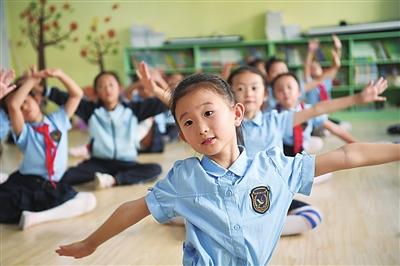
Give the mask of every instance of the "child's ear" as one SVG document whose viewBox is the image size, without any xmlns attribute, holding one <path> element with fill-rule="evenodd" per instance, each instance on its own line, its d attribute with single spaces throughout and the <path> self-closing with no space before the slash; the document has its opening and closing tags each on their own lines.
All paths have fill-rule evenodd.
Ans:
<svg viewBox="0 0 400 266">
<path fill-rule="evenodd" d="M 240 125 L 243 119 L 244 115 L 245 108 L 243 104 L 239 103 L 237 103 L 236 105 L 235 103 L 234 110 L 235 116 L 234 123 L 236 127 Z"/>
<path fill-rule="evenodd" d="M 180 132 L 178 132 L 178 135 L 181 140 L 187 143 L 188 143 L 184 135 Z"/>
</svg>

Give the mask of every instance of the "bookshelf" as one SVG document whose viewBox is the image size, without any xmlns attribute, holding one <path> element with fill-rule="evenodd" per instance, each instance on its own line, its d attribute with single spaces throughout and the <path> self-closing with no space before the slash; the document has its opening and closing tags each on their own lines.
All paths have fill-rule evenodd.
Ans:
<svg viewBox="0 0 400 266">
<path fill-rule="evenodd" d="M 185 74 L 190 74 L 198 71 L 216 73 L 220 72 L 224 63 L 230 61 L 236 67 L 243 65 L 250 56 L 259 57 L 266 59 L 273 55 L 286 61 L 290 71 L 296 74 L 299 78 L 303 79 L 302 69 L 307 50 L 309 40 L 315 37 L 309 37 L 292 40 L 271 41 L 265 40 L 187 44 L 165 45 L 158 47 L 135 48 L 131 47 L 124 48 L 124 67 L 126 82 L 128 84 L 136 79 L 135 70 L 138 63 L 142 60 L 148 63 L 151 67 L 163 67 L 166 73 L 172 73 L 177 72 Z M 400 105 L 400 31 L 344 35 L 338 35 L 342 43 L 341 68 L 333 81 L 332 98 L 354 94 L 363 88 L 371 79 L 375 80 L 381 76 L 387 79 L 389 86 L 384 95 L 388 97 L 389 102 Z M 331 36 L 319 37 L 321 48 L 316 52 L 316 57 L 323 67 L 331 66 L 333 43 Z"/>
</svg>

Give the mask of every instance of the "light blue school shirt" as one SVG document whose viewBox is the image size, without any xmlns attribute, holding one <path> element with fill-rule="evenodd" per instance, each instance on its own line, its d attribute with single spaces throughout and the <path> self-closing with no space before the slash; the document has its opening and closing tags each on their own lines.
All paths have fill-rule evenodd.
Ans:
<svg viewBox="0 0 400 266">
<path fill-rule="evenodd" d="M 0 109 L 0 140 L 4 139 L 4 138 L 8 133 L 10 130 L 10 122 L 8 116 L 3 109 Z"/>
<path fill-rule="evenodd" d="M 178 215 L 186 218 L 186 237 L 183 249 L 184 253 L 183 260 L 183 265 L 266 265 L 270 259 L 280 237 L 289 207 L 295 194 L 301 193 L 309 196 L 313 184 L 315 157 L 304 154 L 299 154 L 294 157 L 285 157 L 280 149 L 276 148 L 257 153 L 253 159 L 248 158 L 244 147 L 240 147 L 241 154 L 228 170 L 224 168 L 205 156 L 201 159 L 194 157 L 176 162 L 165 178 L 157 182 L 145 198 L 148 207 L 151 213 L 158 222 L 163 223 Z M 262 200 L 268 198 L 270 202 L 268 210 L 263 213 L 257 212 L 253 207 L 253 200 L 251 196 L 254 188 L 268 188 L 269 195 L 264 194 Z"/>
<path fill-rule="evenodd" d="M 247 154 L 250 157 L 254 156 L 257 152 L 269 149 L 276 146 L 282 149 L 283 147 L 283 135 L 293 136 L 293 112 L 289 112 L 287 111 L 279 113 L 275 110 L 267 112 L 260 112 L 251 120 L 242 120 L 242 126 L 243 136 Z"/>
<path fill-rule="evenodd" d="M 314 88 L 306 93 L 306 103 L 313 105 L 321 101 L 319 88 L 317 87 Z M 331 88 L 332 90 L 333 83 L 331 79 L 325 79 L 322 83 L 325 87 L 325 89 L 328 95 L 328 100 L 331 99 Z"/>
<path fill-rule="evenodd" d="M 273 87 L 269 86 L 267 88 L 268 93 L 268 97 L 265 103 L 266 103 L 266 110 L 268 111 L 275 110 L 277 105 L 280 103 L 275 99 L 272 88 Z M 304 99 L 306 95 L 305 90 L 305 86 L 304 82 L 300 81 L 299 84 L 299 86 L 301 94 L 299 98 L 300 99 Z"/>
<path fill-rule="evenodd" d="M 307 120 L 307 126 L 303 131 L 303 144 L 305 144 L 310 140 L 312 131 L 314 126 L 315 127 L 320 128 L 328 118 L 328 114 L 322 114 L 322 115 L 311 118 L 313 119 Z M 292 146 L 294 145 L 294 137 L 292 133 L 289 137 L 286 133 L 283 137 L 283 143 L 287 145 Z M 299 102 L 296 107 L 292 109 L 289 111 L 293 111 L 297 112 L 302 110 L 302 109 Z M 312 105 L 308 104 L 304 104 L 304 108 L 306 109 L 312 107 Z M 282 110 L 285 110 L 283 106 L 281 106 Z"/>
<path fill-rule="evenodd" d="M 49 132 L 52 132 L 57 129 L 61 132 L 61 138 L 59 142 L 54 142 L 57 147 L 56 157 L 54 163 L 54 175 L 51 179 L 56 182 L 60 181 L 63 176 L 67 166 L 68 154 L 67 150 L 68 148 L 68 130 L 71 129 L 71 124 L 63 106 L 56 111 L 56 112 L 44 117 L 42 123 L 25 123 L 20 135 L 18 139 L 13 131 L 13 135 L 15 142 L 18 147 L 24 155 L 23 159 L 18 168 L 21 174 L 28 175 L 37 175 L 42 177 L 47 180 L 49 180 L 48 171 L 46 167 L 46 161 L 44 137 L 43 134 L 37 132 L 32 128 L 45 123 L 49 124 Z"/>
<path fill-rule="evenodd" d="M 172 114 L 170 110 L 166 111 L 168 112 L 164 112 L 154 116 L 154 120 L 156 123 L 160 132 L 160 133 L 165 134 L 167 130 L 167 126 L 171 124 L 175 124 L 175 121 Z"/>
</svg>

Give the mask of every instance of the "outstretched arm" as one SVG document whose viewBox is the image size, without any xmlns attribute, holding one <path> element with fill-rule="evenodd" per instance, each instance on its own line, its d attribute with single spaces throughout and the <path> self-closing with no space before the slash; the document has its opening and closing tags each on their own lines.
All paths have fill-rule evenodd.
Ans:
<svg viewBox="0 0 400 266">
<path fill-rule="evenodd" d="M 315 176 L 319 176 L 323 174 L 335 171 L 360 167 L 365 166 L 370 166 L 392 162 L 400 160 L 400 144 L 388 144 L 366 143 L 353 143 L 344 146 L 336 150 L 316 156 L 315 161 Z M 378 154 L 377 151 L 385 151 Z"/>
<path fill-rule="evenodd" d="M 170 93 L 169 88 L 165 90 L 158 85 L 157 84 L 153 78 L 150 72 L 146 63 L 142 61 L 139 65 L 139 69 L 135 71 L 144 88 L 150 92 L 153 92 L 156 96 L 158 98 L 166 105 L 169 106 L 170 97 Z"/>
<path fill-rule="evenodd" d="M 337 136 L 343 140 L 348 143 L 353 143 L 358 142 L 357 139 L 346 130 L 339 125 L 329 120 L 326 120 L 321 127 L 329 131 L 333 134 Z"/>
<path fill-rule="evenodd" d="M 15 72 L 14 70 L 10 70 L 7 75 L 6 73 L 6 69 L 4 68 L 2 68 L 0 76 L 0 100 L 10 92 L 16 88 L 16 86 L 14 85 L 10 85 L 15 76 Z"/>
<path fill-rule="evenodd" d="M 65 109 L 66 113 L 69 118 L 73 116 L 81 100 L 83 95 L 83 91 L 76 83 L 73 79 L 72 79 L 60 69 L 54 68 L 56 69 L 48 69 L 42 70 L 33 74 L 34 77 L 42 78 L 55 77 L 59 78 L 61 82 L 65 85 L 69 94 L 69 98 L 65 104 Z"/>
<path fill-rule="evenodd" d="M 85 240 L 68 245 L 62 245 L 55 251 L 61 256 L 68 256 L 73 257 L 76 259 L 85 257 L 91 254 L 102 244 L 111 238 L 122 232 L 126 229 L 140 221 L 142 219 L 150 214 L 144 198 L 137 199 L 139 200 L 127 202 L 118 207 L 110 217 L 93 233 L 87 238 Z"/>
<path fill-rule="evenodd" d="M 311 118 L 325 113 L 329 113 L 347 108 L 356 104 L 370 103 L 376 101 L 386 101 L 386 98 L 379 96 L 382 92 L 386 90 L 387 86 L 387 81 L 381 77 L 374 85 L 372 79 L 368 85 L 359 93 L 354 95 L 343 97 L 338 98 L 326 101 L 319 102 L 311 107 L 298 112 L 294 112 L 293 123 L 293 127 L 304 122 Z"/>
</svg>

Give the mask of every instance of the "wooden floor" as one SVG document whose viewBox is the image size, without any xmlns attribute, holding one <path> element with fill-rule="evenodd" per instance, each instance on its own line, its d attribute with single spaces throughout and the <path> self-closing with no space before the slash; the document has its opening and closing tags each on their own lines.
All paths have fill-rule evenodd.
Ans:
<svg viewBox="0 0 400 266">
<path fill-rule="evenodd" d="M 297 196 L 296 197 L 320 208 L 323 214 L 323 222 L 319 227 L 305 234 L 281 238 L 270 264 L 275 265 L 400 265 L 399 242 L 400 238 L 399 219 L 399 162 L 384 165 L 343 171 L 334 173 L 333 178 L 324 183 L 314 186 L 311 197 Z M 0 265 L 180 265 L 182 257 L 182 244 L 186 232 L 183 226 L 160 225 L 150 216 L 104 244 L 91 256 L 78 260 L 57 256 L 54 250 L 61 244 L 66 244 L 82 239 L 97 228 L 121 203 L 145 195 L 150 184 L 145 184 L 94 191 L 99 204 L 94 211 L 81 217 L 37 225 L 26 231 L 20 231 L 17 225 L 1 225 Z M 385 134 L 387 126 L 400 122 L 398 119 L 382 120 L 372 121 L 352 121 L 354 135 L 361 141 L 378 141 L 382 140 L 399 141 L 399 137 Z M 195 155 L 192 149 L 180 142 L 166 146 L 166 150 L 163 154 L 140 155 L 139 162 L 157 162 L 163 165 L 163 177 L 175 160 Z M 9 173 L 15 170 L 22 157 L 14 145 L 4 144 L 4 150 L 1 159 L 1 172 Z M 77 131 L 72 131 L 69 136 L 71 147 L 86 143 L 87 135 Z M 342 146 L 343 142 L 332 136 L 328 136 L 324 138 L 324 152 Z M 75 187 L 81 191 L 92 191 L 92 184 Z M 80 161 L 70 156 L 69 164 L 74 165 Z M 377 156 L 385 151 L 377 150 Z"/>
</svg>

